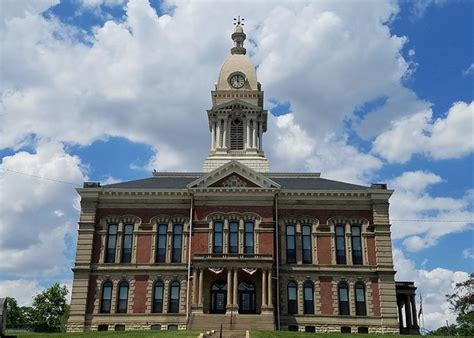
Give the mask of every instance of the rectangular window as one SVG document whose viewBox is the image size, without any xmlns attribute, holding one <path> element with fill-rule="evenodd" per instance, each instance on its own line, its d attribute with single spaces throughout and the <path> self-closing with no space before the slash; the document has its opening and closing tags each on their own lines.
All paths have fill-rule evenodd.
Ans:
<svg viewBox="0 0 474 338">
<path fill-rule="evenodd" d="M 213 253 L 218 254 L 222 254 L 223 252 L 223 223 L 221 222 L 214 222 L 213 241 Z"/>
<path fill-rule="evenodd" d="M 166 224 L 160 224 L 158 227 L 157 241 L 156 250 L 156 262 L 164 263 L 166 261 L 166 257 L 167 235 L 167 231 L 168 225 Z"/>
<path fill-rule="evenodd" d="M 336 260 L 337 264 L 346 264 L 346 258 L 345 237 L 345 229 L 344 225 L 337 225 L 335 228 L 336 253 Z"/>
<path fill-rule="evenodd" d="M 229 225 L 229 253 L 235 254 L 238 253 L 238 247 L 239 243 L 238 236 L 238 230 L 239 226 L 238 222 L 230 222 Z"/>
<path fill-rule="evenodd" d="M 179 224 L 175 224 L 173 229 L 173 233 L 172 260 L 173 263 L 181 263 L 182 242 L 182 236 L 183 226 Z"/>
<path fill-rule="evenodd" d="M 311 230 L 311 226 L 309 225 L 302 225 L 302 262 L 305 264 L 311 264 L 312 262 L 312 256 L 311 252 L 312 252 Z"/>
<path fill-rule="evenodd" d="M 134 225 L 132 224 L 126 224 L 124 227 L 124 231 L 122 247 L 122 263 L 131 263 L 132 254 L 133 240 L 133 229 Z"/>
<path fill-rule="evenodd" d="M 286 228 L 286 239 L 287 263 L 296 263 L 296 247 L 295 230 L 295 226 L 293 225 L 287 225 Z"/>
<path fill-rule="evenodd" d="M 363 263 L 362 255 L 361 234 L 361 230 L 360 226 L 352 226 L 351 228 L 352 242 L 352 252 L 353 264 L 358 265 L 362 265 Z"/>
<path fill-rule="evenodd" d="M 116 246 L 117 236 L 117 225 L 115 224 L 110 224 L 108 227 L 107 241 L 106 246 L 106 253 L 105 262 L 108 263 L 114 263 L 115 261 Z"/>
<path fill-rule="evenodd" d="M 253 254 L 254 252 L 254 224 L 251 222 L 246 222 L 245 225 L 244 249 L 244 253 L 247 254 Z"/>
</svg>

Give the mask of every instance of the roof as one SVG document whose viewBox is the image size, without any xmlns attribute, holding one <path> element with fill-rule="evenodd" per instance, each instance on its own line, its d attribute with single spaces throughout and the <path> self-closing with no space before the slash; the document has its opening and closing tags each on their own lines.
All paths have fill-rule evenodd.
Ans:
<svg viewBox="0 0 474 338">
<path fill-rule="evenodd" d="M 319 174 L 291 173 L 265 173 L 264 175 L 280 185 L 282 190 L 365 190 L 370 187 L 321 178 L 320 179 Z M 103 188 L 144 189 L 186 189 L 187 185 L 205 175 L 207 173 L 177 173 L 157 173 L 152 177 L 144 179 L 104 185 Z"/>
</svg>

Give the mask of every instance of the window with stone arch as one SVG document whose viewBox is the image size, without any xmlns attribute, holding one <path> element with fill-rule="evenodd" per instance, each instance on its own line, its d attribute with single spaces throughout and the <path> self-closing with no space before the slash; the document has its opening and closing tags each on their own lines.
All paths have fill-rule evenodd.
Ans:
<svg viewBox="0 0 474 338">
<path fill-rule="evenodd" d="M 155 313 L 162 313 L 163 311 L 163 301 L 164 287 L 164 283 L 161 281 L 156 281 L 153 288 L 153 297 L 152 312 Z"/>
<path fill-rule="evenodd" d="M 355 291 L 355 295 L 356 315 L 366 316 L 365 315 L 367 314 L 366 307 L 365 287 L 364 283 L 363 283 L 359 281 L 359 282 L 356 283 L 354 287 Z"/>
<path fill-rule="evenodd" d="M 310 281 L 306 281 L 304 284 L 303 288 L 304 304 L 304 314 L 314 314 L 314 292 L 313 283 Z"/>
<path fill-rule="evenodd" d="M 347 283 L 345 282 L 340 282 L 338 286 L 338 295 L 339 311 L 339 315 L 350 315 L 349 298 L 349 288 Z"/>
<path fill-rule="evenodd" d="M 288 297 L 287 301 L 288 307 L 288 314 L 296 314 L 298 313 L 297 294 L 297 285 L 295 281 L 290 281 L 288 284 L 287 289 L 287 293 Z"/>
<path fill-rule="evenodd" d="M 128 303 L 128 298 L 129 284 L 127 281 L 123 281 L 119 283 L 118 290 L 117 312 L 118 313 L 127 313 Z"/>
<path fill-rule="evenodd" d="M 244 146 L 244 127 L 243 120 L 240 118 L 236 117 L 231 120 L 230 137 L 230 146 L 231 150 L 243 150 Z"/>
<path fill-rule="evenodd" d="M 352 256 L 352 261 L 354 265 L 362 265 L 363 263 L 362 248 L 361 229 L 361 225 L 357 224 L 351 226 L 351 234 Z"/>
<path fill-rule="evenodd" d="M 179 313 L 180 292 L 180 283 L 177 281 L 173 281 L 170 286 L 169 299 L 169 305 L 168 312 L 171 313 Z"/>
<path fill-rule="evenodd" d="M 112 294 L 113 285 L 111 281 L 105 281 L 102 286 L 102 291 L 100 309 L 100 313 L 110 313 L 111 308 L 111 304 Z"/>
</svg>

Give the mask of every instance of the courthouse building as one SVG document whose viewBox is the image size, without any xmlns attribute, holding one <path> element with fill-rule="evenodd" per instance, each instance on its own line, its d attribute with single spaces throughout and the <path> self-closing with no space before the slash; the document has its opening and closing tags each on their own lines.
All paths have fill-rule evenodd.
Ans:
<svg viewBox="0 0 474 338">
<path fill-rule="evenodd" d="M 264 136 L 268 128 L 262 86 L 258 81 L 254 64 L 246 54 L 244 29 L 238 23 L 232 36 L 231 54 L 222 66 L 214 89 L 211 93 L 212 105 L 207 112 L 210 136 L 210 150 L 201 172 L 156 172 L 150 178 L 102 186 L 98 183 L 86 183 L 78 192 L 81 197 L 81 210 L 68 331 L 107 330 L 219 329 L 221 325 L 225 330 L 274 329 L 316 332 L 399 333 L 399 315 L 414 320 L 416 311 L 405 298 L 398 298 L 406 312 L 398 311 L 390 233 L 389 200 L 392 193 L 383 183 L 365 186 L 324 179 L 317 173 L 300 173 L 272 172 L 264 153 Z"/>
</svg>

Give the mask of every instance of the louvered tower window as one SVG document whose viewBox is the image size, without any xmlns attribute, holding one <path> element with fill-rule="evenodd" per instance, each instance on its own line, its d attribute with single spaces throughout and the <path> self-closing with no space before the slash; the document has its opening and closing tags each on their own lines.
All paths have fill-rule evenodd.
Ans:
<svg viewBox="0 0 474 338">
<path fill-rule="evenodd" d="M 243 148 L 243 137 L 244 132 L 243 123 L 242 119 L 238 118 L 236 118 L 232 120 L 231 125 L 231 143 L 230 141 L 231 150 L 242 150 Z"/>
</svg>

